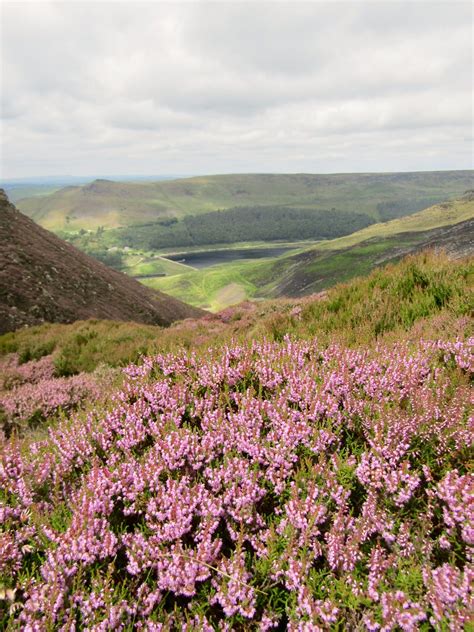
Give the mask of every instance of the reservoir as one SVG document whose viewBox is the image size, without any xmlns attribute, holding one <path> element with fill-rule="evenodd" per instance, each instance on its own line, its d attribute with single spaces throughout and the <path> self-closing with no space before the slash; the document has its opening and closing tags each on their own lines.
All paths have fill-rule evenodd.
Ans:
<svg viewBox="0 0 474 632">
<path fill-rule="evenodd" d="M 179 253 L 171 255 L 162 255 L 168 259 L 185 264 L 193 267 L 199 269 L 210 267 L 219 264 L 227 263 L 242 260 L 276 257 L 295 248 L 288 246 L 284 247 L 257 248 L 216 250 L 189 252 Z"/>
</svg>

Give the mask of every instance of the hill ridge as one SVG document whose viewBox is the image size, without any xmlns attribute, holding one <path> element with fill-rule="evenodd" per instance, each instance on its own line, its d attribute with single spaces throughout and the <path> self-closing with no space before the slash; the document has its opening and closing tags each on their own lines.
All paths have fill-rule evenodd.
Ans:
<svg viewBox="0 0 474 632">
<path fill-rule="evenodd" d="M 18 202 L 20 210 L 48 229 L 74 231 L 81 229 L 112 228 L 168 218 L 180 219 L 187 216 L 242 206 L 281 205 L 296 206 L 329 211 L 334 207 L 341 211 L 368 213 L 375 220 L 381 220 L 388 210 L 377 206 L 388 205 L 390 217 L 403 215 L 456 196 L 474 185 L 474 171 L 462 171 L 347 174 L 226 174 L 198 176 L 165 181 L 127 182 L 98 179 L 87 185 L 75 189 L 61 190 L 39 197 L 24 198 Z"/>
</svg>

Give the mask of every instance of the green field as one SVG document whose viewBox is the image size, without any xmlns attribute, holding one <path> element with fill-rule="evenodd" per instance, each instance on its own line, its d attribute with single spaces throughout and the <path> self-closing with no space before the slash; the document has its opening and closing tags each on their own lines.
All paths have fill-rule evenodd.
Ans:
<svg viewBox="0 0 474 632">
<path fill-rule="evenodd" d="M 171 276 L 192 270 L 194 269 L 179 262 L 175 262 L 160 256 L 155 253 L 138 253 L 125 254 L 123 258 L 123 266 L 120 270 L 132 277 L 136 277 L 148 275 L 163 276 Z"/>
<path fill-rule="evenodd" d="M 215 312 L 254 296 L 257 291 L 257 285 L 252 281 L 257 270 L 266 270 L 270 264 L 265 261 L 256 263 L 250 261 L 244 262 L 225 264 L 193 272 L 188 272 L 180 275 L 167 278 L 143 279 L 142 282 L 152 288 L 157 289 L 174 296 L 186 297 L 186 302 L 192 305 L 198 305 L 205 309 Z"/>
</svg>

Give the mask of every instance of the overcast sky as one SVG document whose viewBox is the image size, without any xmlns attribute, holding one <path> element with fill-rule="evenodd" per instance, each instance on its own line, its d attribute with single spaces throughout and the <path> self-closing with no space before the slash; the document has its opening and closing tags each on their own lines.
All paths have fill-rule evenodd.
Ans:
<svg viewBox="0 0 474 632">
<path fill-rule="evenodd" d="M 50 175 L 189 174 L 244 172 L 301 172 L 396 171 L 472 168 L 472 4 L 468 2 L 391 2 L 382 0 L 342 2 L 189 2 L 1 3 L 2 178 Z"/>
</svg>

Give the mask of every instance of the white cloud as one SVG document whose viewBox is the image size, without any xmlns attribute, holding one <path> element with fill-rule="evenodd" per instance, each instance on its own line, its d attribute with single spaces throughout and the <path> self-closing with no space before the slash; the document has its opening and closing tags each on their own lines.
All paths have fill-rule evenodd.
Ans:
<svg viewBox="0 0 474 632">
<path fill-rule="evenodd" d="M 245 171 L 348 171 L 464 168 L 472 167 L 472 5 L 464 2 L 357 2 L 138 3 L 2 3 L 2 55 L 1 72 L 3 153 L 0 167 L 3 178 L 54 173 L 94 174 L 131 173 L 199 173 Z"/>
</svg>

